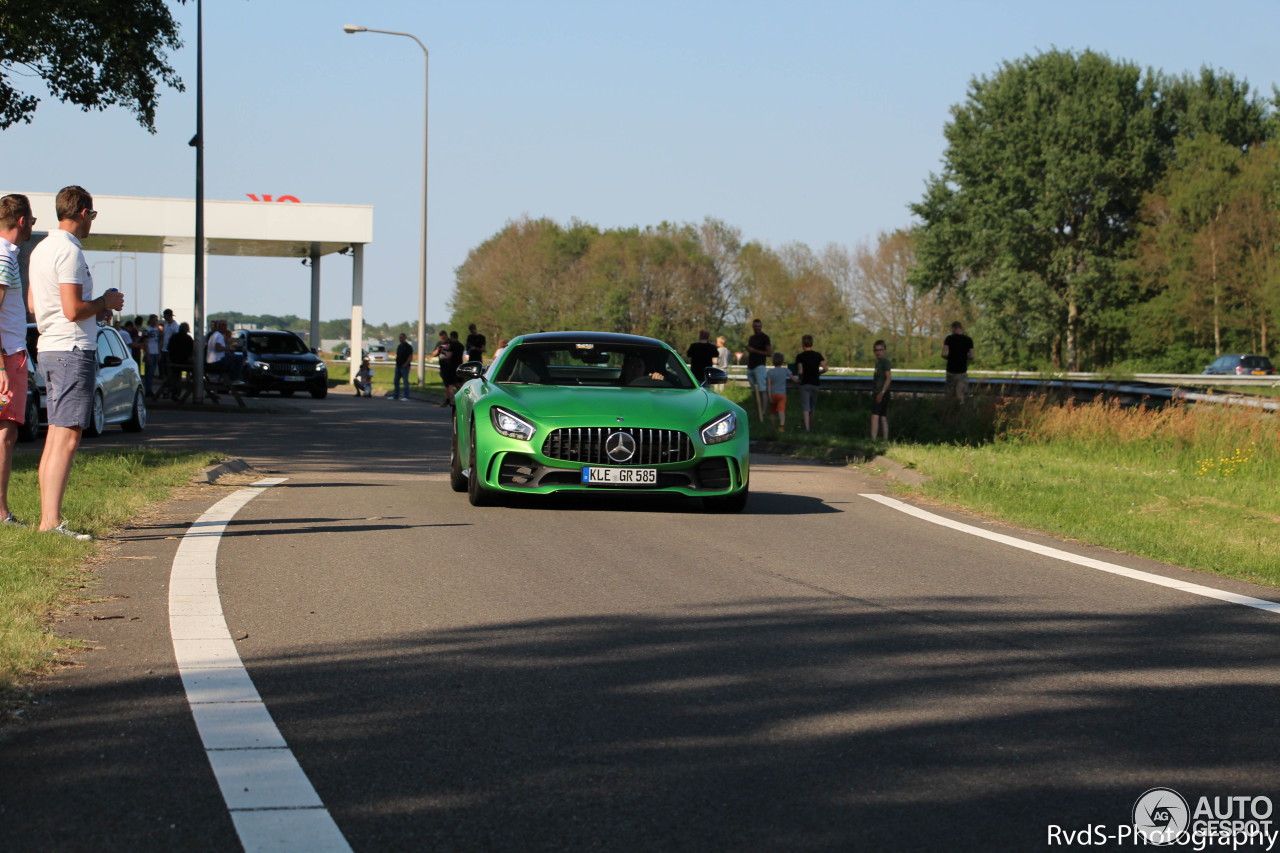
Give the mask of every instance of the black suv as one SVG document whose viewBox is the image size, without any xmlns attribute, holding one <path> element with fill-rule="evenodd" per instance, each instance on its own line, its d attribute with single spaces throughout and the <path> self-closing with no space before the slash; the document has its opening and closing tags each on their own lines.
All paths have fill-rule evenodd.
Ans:
<svg viewBox="0 0 1280 853">
<path fill-rule="evenodd" d="M 306 344 L 304 340 L 293 332 L 274 330 L 241 330 L 234 331 L 233 344 L 236 351 L 246 356 L 242 377 L 245 385 L 244 394 L 254 397 L 264 391 L 279 391 L 282 396 L 291 396 L 296 391 L 305 389 L 315 398 L 325 398 L 328 390 L 328 377 L 326 365 Z"/>
</svg>

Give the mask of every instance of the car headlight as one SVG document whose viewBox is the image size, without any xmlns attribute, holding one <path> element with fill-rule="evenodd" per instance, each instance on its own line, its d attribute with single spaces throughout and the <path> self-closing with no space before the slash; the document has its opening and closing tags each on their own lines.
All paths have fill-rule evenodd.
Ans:
<svg viewBox="0 0 1280 853">
<path fill-rule="evenodd" d="M 526 441 L 531 440 L 535 432 L 535 427 L 528 421 L 503 408 L 494 406 L 490 411 L 491 419 L 494 429 L 501 435 Z"/>
<path fill-rule="evenodd" d="M 727 441 L 735 437 L 737 425 L 735 413 L 729 412 L 712 421 L 701 429 L 700 434 L 704 444 L 710 445 Z"/>
<path fill-rule="evenodd" d="M 263 362 L 258 362 L 256 365 L 258 368 L 264 371 L 270 371 L 270 364 Z"/>
<path fill-rule="evenodd" d="M 315 366 L 316 372 L 326 372 L 326 365 L 322 362 L 318 362 Z"/>
</svg>

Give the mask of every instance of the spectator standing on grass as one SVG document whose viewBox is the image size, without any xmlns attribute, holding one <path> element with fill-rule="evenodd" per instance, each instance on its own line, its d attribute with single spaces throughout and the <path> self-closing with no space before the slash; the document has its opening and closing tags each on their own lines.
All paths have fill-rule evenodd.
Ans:
<svg viewBox="0 0 1280 853">
<path fill-rule="evenodd" d="M 889 424 L 887 416 L 887 410 L 890 398 L 891 370 L 891 363 L 887 355 L 886 341 L 878 340 L 873 343 L 873 352 L 875 359 L 873 382 L 873 403 L 871 421 L 871 439 L 876 440 L 882 425 L 885 440 L 889 440 Z"/>
<path fill-rule="evenodd" d="M 700 330 L 698 340 L 690 345 L 686 354 L 692 371 L 699 384 L 705 380 L 707 368 L 715 364 L 718 354 L 716 347 L 710 343 L 710 332 L 706 330 Z"/>
<path fill-rule="evenodd" d="M 752 326 L 753 332 L 748 341 L 748 353 L 747 370 L 750 390 L 756 401 L 759 419 L 764 420 L 769 401 L 769 394 L 766 381 L 767 363 L 772 354 L 772 347 L 770 337 L 762 332 L 762 320 L 754 319 Z"/>
<path fill-rule="evenodd" d="M 772 355 L 773 368 L 766 370 L 766 379 L 769 397 L 769 407 L 770 419 L 779 432 L 785 431 L 787 383 L 794 378 L 785 364 L 785 355 L 781 352 L 774 351 Z"/>
<path fill-rule="evenodd" d="M 729 366 L 731 353 L 727 346 L 727 341 L 726 337 L 722 335 L 717 337 L 716 342 L 717 351 L 716 366 L 723 370 L 727 371 Z M 722 392 L 724 387 L 723 383 L 712 387 L 717 392 Z"/>
<path fill-rule="evenodd" d="M 472 323 L 468 327 L 469 334 L 466 340 L 466 351 L 467 361 L 472 361 L 481 362 L 487 341 L 485 336 L 478 333 L 476 324 Z"/>
<path fill-rule="evenodd" d="M 41 336 L 40 366 L 45 376 L 49 427 L 39 466 L 41 509 L 40 530 L 84 541 L 92 537 L 69 529 L 60 514 L 73 460 L 85 428 L 91 421 L 97 369 L 97 314 L 105 309 L 120 311 L 124 305 L 124 295 L 114 289 L 94 298 L 92 276 L 81 247 L 81 241 L 89 236 L 96 216 L 91 195 L 80 186 L 68 186 L 59 191 L 55 204 L 60 226 L 36 246 L 30 257 L 28 302 Z"/>
<path fill-rule="evenodd" d="M 968 379 L 967 372 L 968 366 L 975 356 L 973 339 L 965 334 L 962 323 L 956 321 L 951 324 L 951 334 L 944 339 L 941 355 L 946 362 L 946 376 L 945 397 L 949 400 L 954 399 L 958 404 L 963 404 L 967 391 Z"/>
<path fill-rule="evenodd" d="M 800 396 L 805 433 L 811 432 L 819 389 L 820 375 L 827 370 L 826 360 L 821 353 L 813 350 L 813 336 L 807 334 L 802 336 L 802 351 L 797 357 L 797 377 L 800 387 Z"/>
<path fill-rule="evenodd" d="M 25 421 L 28 386 L 28 355 L 26 351 L 26 312 L 18 257 L 20 245 L 30 238 L 36 219 L 32 214 L 29 200 L 25 195 L 11 194 L 0 198 L 0 525 L 21 526 L 8 507 L 7 496 L 12 464 L 12 456 L 20 427 Z"/>
<path fill-rule="evenodd" d="M 409 373 L 413 355 L 413 346 L 408 343 L 407 334 L 401 333 L 399 337 L 399 343 L 397 347 L 392 400 L 409 401 Z M 403 380 L 403 392 L 399 389 Z"/>
</svg>

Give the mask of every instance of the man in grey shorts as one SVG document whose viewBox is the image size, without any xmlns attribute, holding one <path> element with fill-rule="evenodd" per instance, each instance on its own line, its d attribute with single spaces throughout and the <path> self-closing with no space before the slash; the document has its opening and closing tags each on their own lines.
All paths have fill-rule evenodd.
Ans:
<svg viewBox="0 0 1280 853">
<path fill-rule="evenodd" d="M 84 541 L 92 537 L 69 529 L 60 515 L 72 464 L 85 427 L 91 422 L 97 367 L 97 313 L 107 309 L 119 311 L 124 305 L 123 294 L 113 290 L 94 299 L 92 277 L 79 242 L 89 235 L 96 213 L 91 195 L 78 185 L 63 188 L 55 199 L 60 228 L 50 233 L 32 252 L 29 265 L 29 308 L 35 316 L 40 335 L 39 365 L 45 376 L 49 427 L 39 467 L 41 502 L 40 530 Z"/>
</svg>

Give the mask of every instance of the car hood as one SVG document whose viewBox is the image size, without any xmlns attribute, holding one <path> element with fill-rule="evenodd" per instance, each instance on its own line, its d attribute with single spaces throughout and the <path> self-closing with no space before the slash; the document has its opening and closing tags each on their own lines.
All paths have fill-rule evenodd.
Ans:
<svg viewBox="0 0 1280 853">
<path fill-rule="evenodd" d="M 311 353 L 281 354 L 261 354 L 255 353 L 251 355 L 255 360 L 270 363 L 274 362 L 287 363 L 293 362 L 300 363 L 314 363 L 320 361 L 319 357 Z"/>
<path fill-rule="evenodd" d="M 722 396 L 701 388 L 690 390 L 662 389 L 631 389 L 494 384 L 499 393 L 488 398 L 495 404 L 504 405 L 503 397 L 508 398 L 512 409 L 541 423 L 551 425 L 604 426 L 617 424 L 620 417 L 626 425 L 641 427 L 695 429 L 716 413 L 738 408 Z"/>
</svg>

